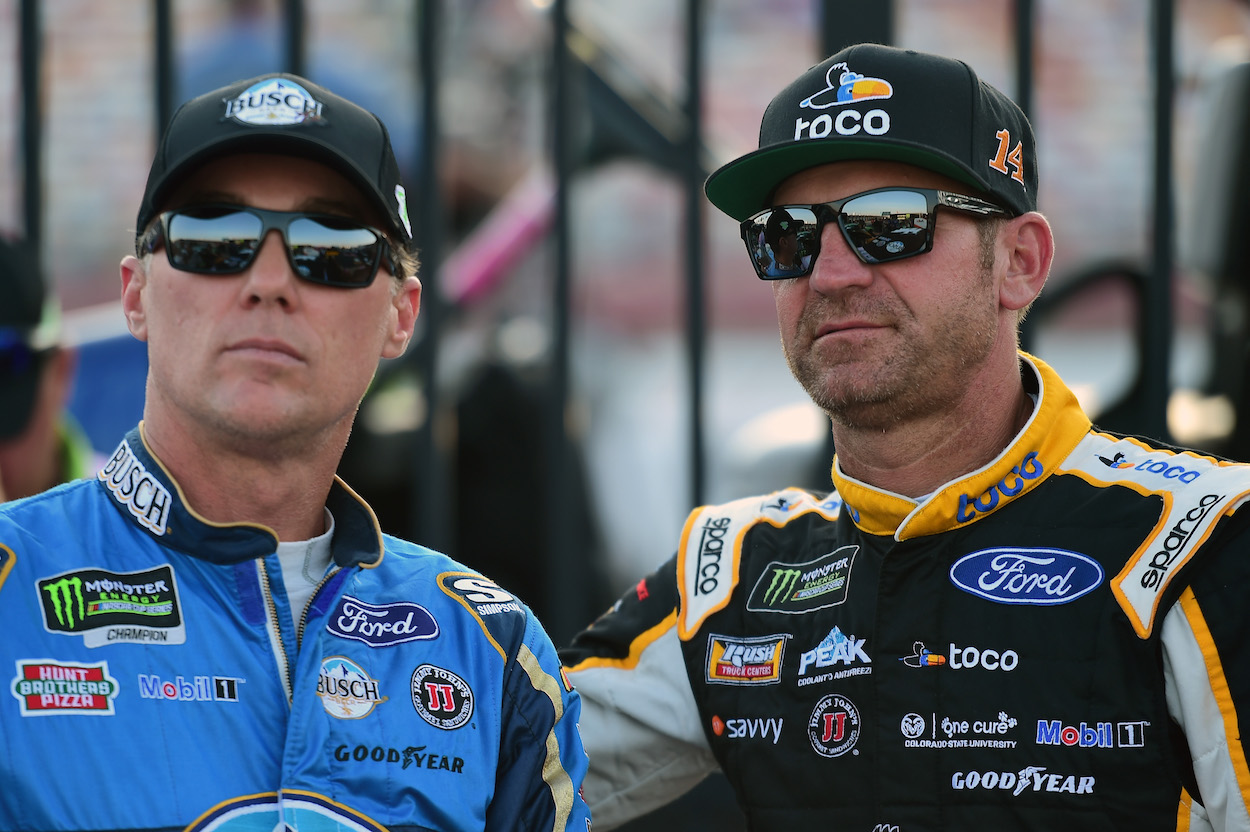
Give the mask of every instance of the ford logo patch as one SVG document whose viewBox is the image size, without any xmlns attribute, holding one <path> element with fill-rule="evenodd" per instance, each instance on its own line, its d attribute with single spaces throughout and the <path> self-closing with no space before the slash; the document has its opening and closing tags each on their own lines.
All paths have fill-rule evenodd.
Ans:
<svg viewBox="0 0 1250 832">
<path fill-rule="evenodd" d="M 960 589 L 995 602 L 1008 604 L 1053 605 L 1068 603 L 1090 592 L 1102 584 L 1105 573 L 1100 564 L 1086 555 L 1060 549 L 1032 548 L 993 548 L 972 553 L 960 558 L 950 569 L 950 580 Z"/>
<path fill-rule="evenodd" d="M 401 602 L 377 605 L 367 603 L 350 596 L 344 596 L 329 617 L 326 630 L 334 635 L 362 642 L 371 647 L 383 647 L 411 641 L 433 639 L 439 635 L 438 623 L 425 608 L 415 603 Z"/>
</svg>

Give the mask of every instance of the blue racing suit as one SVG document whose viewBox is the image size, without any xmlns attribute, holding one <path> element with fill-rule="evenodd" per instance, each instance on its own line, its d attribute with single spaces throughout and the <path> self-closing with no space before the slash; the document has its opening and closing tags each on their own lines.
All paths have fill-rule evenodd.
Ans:
<svg viewBox="0 0 1250 832">
<path fill-rule="evenodd" d="M 445 556 L 382 533 L 370 508 L 337 479 L 326 503 L 335 520 L 332 565 L 302 616 L 292 616 L 271 530 L 258 524 L 215 524 L 197 515 L 135 428 L 97 476 L 0 507 L 0 666 L 9 674 L 0 708 L 0 830 L 266 830 L 580 830 L 589 829 L 589 813 L 579 789 L 588 764 L 577 729 L 581 700 L 567 683 L 550 640 L 527 606 L 495 584 Z"/>
</svg>

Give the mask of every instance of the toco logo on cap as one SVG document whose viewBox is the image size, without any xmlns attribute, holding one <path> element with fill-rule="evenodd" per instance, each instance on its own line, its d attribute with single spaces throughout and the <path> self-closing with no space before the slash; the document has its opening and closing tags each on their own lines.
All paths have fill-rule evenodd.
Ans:
<svg viewBox="0 0 1250 832">
<path fill-rule="evenodd" d="M 984 82 L 964 62 L 935 55 L 874 44 L 860 44 L 846 48 L 805 72 L 777 95 L 766 108 L 761 123 L 758 149 L 735 159 L 712 173 L 704 187 L 710 202 L 739 222 L 767 207 L 777 186 L 788 177 L 807 168 L 833 162 L 855 160 L 886 160 L 910 164 L 954 178 L 1018 215 L 1036 208 L 1038 178 L 1035 160 L 1033 131 L 1024 113 L 1006 95 Z"/>
</svg>

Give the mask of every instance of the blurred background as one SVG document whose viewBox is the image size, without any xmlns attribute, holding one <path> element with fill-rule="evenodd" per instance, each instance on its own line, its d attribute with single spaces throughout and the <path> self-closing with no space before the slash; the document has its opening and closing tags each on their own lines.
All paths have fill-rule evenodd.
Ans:
<svg viewBox="0 0 1250 832">
<path fill-rule="evenodd" d="M 63 307 L 66 336 L 80 356 L 72 406 L 98 451 L 108 452 L 141 416 L 144 351 L 123 329 L 117 263 L 132 245 L 135 215 L 160 127 L 178 102 L 231 81 L 279 68 L 293 70 L 371 108 L 389 125 L 408 187 L 426 289 L 418 338 L 406 357 L 384 364 L 365 403 L 340 473 L 375 505 L 386 530 L 447 551 L 490 575 L 531 603 L 560 644 L 671 553 L 691 505 L 787 486 L 829 488 L 829 427 L 789 375 L 779 349 L 770 290 L 754 277 L 733 222 L 706 204 L 699 187 L 709 170 L 756 146 L 759 116 L 780 87 L 845 43 L 870 39 L 960 57 L 1027 109 L 1038 133 L 1042 208 L 1056 231 L 1058 252 L 1049 286 L 1028 322 L 1025 345 L 1065 375 L 1097 423 L 1238 458 L 1250 458 L 1245 372 L 1247 254 L 1237 221 L 1250 216 L 1250 3 L 1240 0 L 526 0 L 0 0 L 0 234 L 30 236 Z M 699 823 L 734 829 L 733 801 L 712 782 L 699 798 Z"/>
</svg>

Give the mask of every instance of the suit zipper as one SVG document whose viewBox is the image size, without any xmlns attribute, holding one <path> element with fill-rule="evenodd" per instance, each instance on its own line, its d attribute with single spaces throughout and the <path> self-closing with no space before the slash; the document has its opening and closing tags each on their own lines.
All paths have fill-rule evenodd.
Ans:
<svg viewBox="0 0 1250 832">
<path fill-rule="evenodd" d="M 290 665 L 282 635 L 267 569 L 264 558 L 256 560 L 267 610 L 267 628 L 272 650 L 278 663 L 289 707 L 293 700 L 293 686 Z"/>
</svg>

